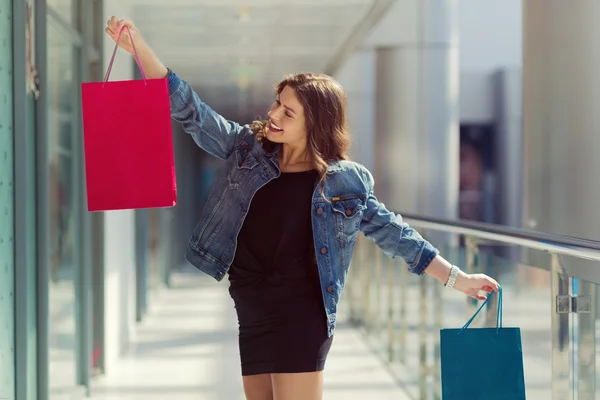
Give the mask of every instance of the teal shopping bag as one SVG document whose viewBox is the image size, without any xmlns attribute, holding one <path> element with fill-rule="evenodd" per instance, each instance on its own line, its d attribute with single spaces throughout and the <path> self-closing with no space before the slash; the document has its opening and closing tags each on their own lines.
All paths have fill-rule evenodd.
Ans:
<svg viewBox="0 0 600 400">
<path fill-rule="evenodd" d="M 498 307 L 495 328 L 468 328 L 476 316 L 491 298 L 491 294 L 466 324 L 460 329 L 443 329 L 440 333 L 442 400 L 526 400 L 521 336 L 519 328 L 502 328 L 502 288 L 498 293 Z"/>
</svg>

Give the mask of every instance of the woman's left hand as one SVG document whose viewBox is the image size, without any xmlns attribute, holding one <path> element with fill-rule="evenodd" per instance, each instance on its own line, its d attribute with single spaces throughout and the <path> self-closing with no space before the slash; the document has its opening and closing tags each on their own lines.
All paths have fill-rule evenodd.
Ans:
<svg viewBox="0 0 600 400">
<path fill-rule="evenodd" d="M 486 300 L 487 296 L 479 293 L 482 292 L 488 294 L 494 291 L 499 292 L 499 285 L 495 280 L 484 274 L 472 274 L 460 273 L 457 277 L 454 288 L 473 298 L 480 300 Z"/>
</svg>

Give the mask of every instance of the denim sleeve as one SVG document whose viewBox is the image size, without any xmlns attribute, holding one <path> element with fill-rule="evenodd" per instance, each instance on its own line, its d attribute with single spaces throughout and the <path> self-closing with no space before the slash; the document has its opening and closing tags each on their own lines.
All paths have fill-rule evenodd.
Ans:
<svg viewBox="0 0 600 400">
<path fill-rule="evenodd" d="M 171 114 L 173 119 L 182 124 L 184 130 L 193 137 L 194 141 L 204 150 L 210 154 L 221 159 L 227 159 L 241 141 L 242 137 L 250 131 L 248 126 L 241 126 L 234 122 L 227 120 L 201 101 L 189 84 L 181 79 L 169 69 L 168 80 L 170 98 Z"/>
<path fill-rule="evenodd" d="M 437 255 L 438 251 L 415 230 L 402 220 L 402 217 L 386 209 L 385 205 L 379 202 L 374 194 L 374 181 L 370 172 L 364 168 L 363 173 L 368 189 L 367 202 L 360 228 L 364 235 L 374 241 L 388 257 L 393 258 L 400 256 L 405 260 L 409 267 L 410 272 L 421 275 Z"/>
</svg>

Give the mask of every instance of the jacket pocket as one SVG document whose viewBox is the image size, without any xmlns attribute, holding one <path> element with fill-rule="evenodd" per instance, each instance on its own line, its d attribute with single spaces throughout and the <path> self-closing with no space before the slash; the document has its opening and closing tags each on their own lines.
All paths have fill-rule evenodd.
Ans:
<svg viewBox="0 0 600 400">
<path fill-rule="evenodd" d="M 237 169 L 252 169 L 258 165 L 260 161 L 252 151 L 245 146 L 239 146 L 235 151 L 236 163 Z"/>
<path fill-rule="evenodd" d="M 237 189 L 240 183 L 247 182 L 250 177 L 252 172 L 261 162 L 257 155 L 250 149 L 244 145 L 242 145 L 235 149 L 233 156 L 232 164 L 230 164 L 230 170 L 228 175 L 228 179 L 230 188 Z"/>
<path fill-rule="evenodd" d="M 338 199 L 334 197 L 331 203 L 336 232 L 336 237 L 343 242 L 350 242 L 355 240 L 358 234 L 361 220 L 365 209 L 366 209 L 366 198 L 363 196 L 358 195 L 354 196 L 347 196 Z"/>
</svg>

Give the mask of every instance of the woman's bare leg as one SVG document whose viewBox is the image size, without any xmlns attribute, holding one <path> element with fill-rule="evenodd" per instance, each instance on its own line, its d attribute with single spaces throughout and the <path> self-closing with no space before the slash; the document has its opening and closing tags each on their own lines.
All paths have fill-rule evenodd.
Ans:
<svg viewBox="0 0 600 400">
<path fill-rule="evenodd" d="M 273 400 L 273 389 L 271 377 L 271 374 L 259 374 L 255 375 L 243 376 L 243 383 L 245 395 L 247 400 Z"/>
<path fill-rule="evenodd" d="M 272 374 L 272 383 L 274 400 L 321 400 L 323 396 L 323 371 L 318 372 L 300 373 L 294 373 Z"/>
</svg>

